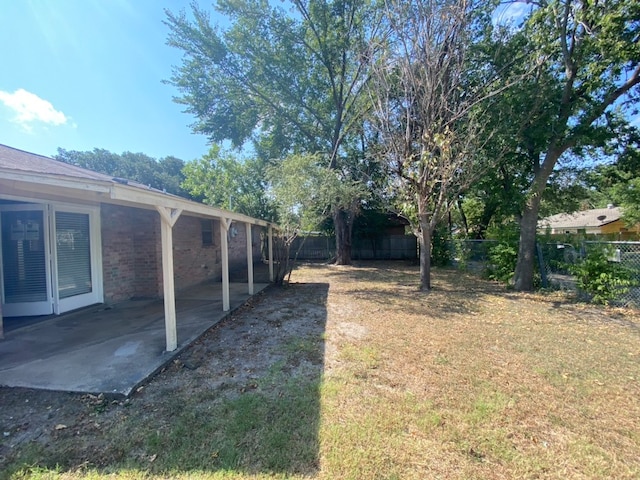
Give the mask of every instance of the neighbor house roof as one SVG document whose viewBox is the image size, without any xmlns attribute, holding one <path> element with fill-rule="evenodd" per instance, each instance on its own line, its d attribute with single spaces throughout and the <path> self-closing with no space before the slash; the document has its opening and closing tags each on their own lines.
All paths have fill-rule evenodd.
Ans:
<svg viewBox="0 0 640 480">
<path fill-rule="evenodd" d="M 538 223 L 538 228 L 546 229 L 549 228 L 553 230 L 560 229 L 571 229 L 594 228 L 601 227 L 618 220 L 622 217 L 622 211 L 620 207 L 609 206 L 608 208 L 593 209 L 570 213 L 562 213 L 550 216 L 540 220 Z"/>
<path fill-rule="evenodd" d="M 256 218 L 191 201 L 179 196 L 169 194 L 134 181 L 114 177 L 72 165 L 44 156 L 24 151 L 0 144 L 0 185 L 10 186 L 16 193 L 27 192 L 31 195 L 64 194 L 90 201 L 122 204 L 153 209 L 159 206 L 176 209 L 198 215 L 222 218 L 247 223 L 268 226 L 269 222 Z"/>
</svg>

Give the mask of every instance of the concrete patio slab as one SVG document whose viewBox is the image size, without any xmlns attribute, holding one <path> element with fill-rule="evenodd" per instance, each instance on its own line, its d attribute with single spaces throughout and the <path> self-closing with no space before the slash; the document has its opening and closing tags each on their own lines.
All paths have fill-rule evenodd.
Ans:
<svg viewBox="0 0 640 480">
<path fill-rule="evenodd" d="M 128 395 L 147 378 L 176 356 L 202 334 L 230 313 L 222 311 L 221 284 L 207 283 L 177 294 L 176 303 L 178 339 L 178 349 L 172 352 L 165 352 L 165 334 L 163 300 L 134 300 L 111 306 L 101 305 L 55 317 L 10 330 L 5 335 L 5 340 L 0 340 L 0 385 L 51 390 Z M 247 283 L 230 283 L 231 311 L 244 304 L 249 297 Z M 254 288 L 256 293 L 267 287 L 268 283 L 255 283 Z"/>
</svg>

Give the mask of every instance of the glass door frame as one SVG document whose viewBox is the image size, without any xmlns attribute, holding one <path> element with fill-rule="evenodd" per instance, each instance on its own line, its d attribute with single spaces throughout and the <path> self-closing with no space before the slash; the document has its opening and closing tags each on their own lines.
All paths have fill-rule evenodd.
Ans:
<svg viewBox="0 0 640 480">
<path fill-rule="evenodd" d="M 58 314 L 86 306 L 103 302 L 102 274 L 99 208 L 95 207 L 61 204 L 51 204 L 50 221 L 52 233 L 51 239 L 56 238 L 56 213 L 63 212 L 87 214 L 89 218 L 90 257 L 91 279 L 92 288 L 90 292 L 61 299 L 59 299 L 57 241 L 51 241 L 52 275 L 52 283 L 54 302 L 54 313 Z"/>
<path fill-rule="evenodd" d="M 20 204 L 0 205 L 0 212 L 33 211 L 38 211 L 42 212 L 42 223 L 41 230 L 43 244 L 46 282 L 46 300 L 26 302 L 5 303 L 4 273 L 2 247 L 2 239 L 0 235 L 0 269 L 2 272 L 0 279 L 2 290 L 1 294 L 2 308 L 2 315 L 6 317 L 13 316 L 30 316 L 49 315 L 54 312 L 54 302 L 52 286 L 51 252 L 49 247 L 50 243 L 49 206 L 45 204 L 37 203 Z"/>
<path fill-rule="evenodd" d="M 0 198 L 24 203 L 0 205 L 0 211 L 31 211 L 38 210 L 43 212 L 43 225 L 42 229 L 44 240 L 46 270 L 47 298 L 46 302 L 29 302 L 5 304 L 5 298 L 4 277 L 2 260 L 2 239 L 0 235 L 0 300 L 2 304 L 2 313 L 3 317 L 16 316 L 30 316 L 58 314 L 86 306 L 104 302 L 102 255 L 100 213 L 100 206 L 82 205 L 55 202 L 48 203 L 33 199 L 9 196 L 1 196 Z M 85 214 L 89 216 L 90 259 L 92 291 L 87 293 L 60 299 L 58 289 L 58 274 L 55 217 L 56 212 L 65 212 Z"/>
</svg>

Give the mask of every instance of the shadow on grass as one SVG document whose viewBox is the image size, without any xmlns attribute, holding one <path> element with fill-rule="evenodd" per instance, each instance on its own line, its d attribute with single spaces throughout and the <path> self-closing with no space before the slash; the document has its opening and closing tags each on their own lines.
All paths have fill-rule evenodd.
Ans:
<svg viewBox="0 0 640 480">
<path fill-rule="evenodd" d="M 13 454 L 0 478 L 20 478 L 78 471 L 102 474 L 126 473 L 128 477 L 145 476 L 149 473 L 172 477 L 199 473 L 227 478 L 242 478 L 246 475 L 308 476 L 317 473 L 319 464 L 320 400 L 324 362 L 324 336 L 327 313 L 328 284 L 295 284 L 285 288 L 273 288 L 258 301 L 241 309 L 210 330 L 165 371 L 152 380 L 128 401 L 114 403 L 107 401 L 88 403 L 85 397 L 75 399 L 84 409 L 62 429 L 55 431 L 49 441 L 32 441 Z"/>
</svg>

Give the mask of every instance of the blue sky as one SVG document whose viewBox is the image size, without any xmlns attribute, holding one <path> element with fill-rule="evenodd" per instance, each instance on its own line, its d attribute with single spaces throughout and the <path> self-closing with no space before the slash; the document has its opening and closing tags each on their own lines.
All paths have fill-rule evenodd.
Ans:
<svg viewBox="0 0 640 480">
<path fill-rule="evenodd" d="M 163 24 L 165 7 L 175 12 L 189 7 L 190 0 L 0 0 L 0 45 L 3 45 L 0 72 L 0 143 L 47 156 L 54 155 L 59 147 L 69 150 L 90 150 L 101 147 L 115 153 L 140 152 L 156 158 L 172 155 L 187 161 L 200 157 L 209 151 L 205 136 L 192 134 L 188 125 L 195 120 L 171 99 L 178 94 L 175 88 L 161 82 L 170 77 L 172 66 L 180 64 L 181 52 L 165 45 L 169 29 Z M 516 5 L 513 10 L 503 13 L 505 17 L 522 15 Z"/>
<path fill-rule="evenodd" d="M 141 152 L 156 158 L 172 155 L 187 161 L 200 157 L 209 150 L 205 136 L 192 134 L 188 125 L 194 120 L 171 98 L 179 92 L 161 81 L 170 77 L 172 66 L 180 64 L 181 52 L 165 45 L 168 29 L 163 23 L 165 8 L 175 11 L 188 8 L 190 0 L 0 0 L 0 44 L 2 48 L 0 75 L 0 143 L 43 155 L 54 155 L 58 147 L 70 150 L 88 150 L 104 148 L 118 154 L 126 151 Z M 495 17 L 501 21 L 521 18 L 530 7 L 522 2 L 500 8 Z"/>
<path fill-rule="evenodd" d="M 156 158 L 172 155 L 185 160 L 197 158 L 209 151 L 205 136 L 192 134 L 188 125 L 194 120 L 171 98 L 179 93 L 172 87 L 161 82 L 170 77 L 172 66 L 180 64 L 181 52 L 165 45 L 168 29 L 163 23 L 165 7 L 173 11 L 188 8 L 189 0 L 0 0 L 0 44 L 2 48 L 0 75 L 0 143 L 47 156 L 54 155 L 58 147 L 70 150 L 88 150 L 104 148 L 118 154 L 125 151 L 140 152 Z"/>
</svg>

